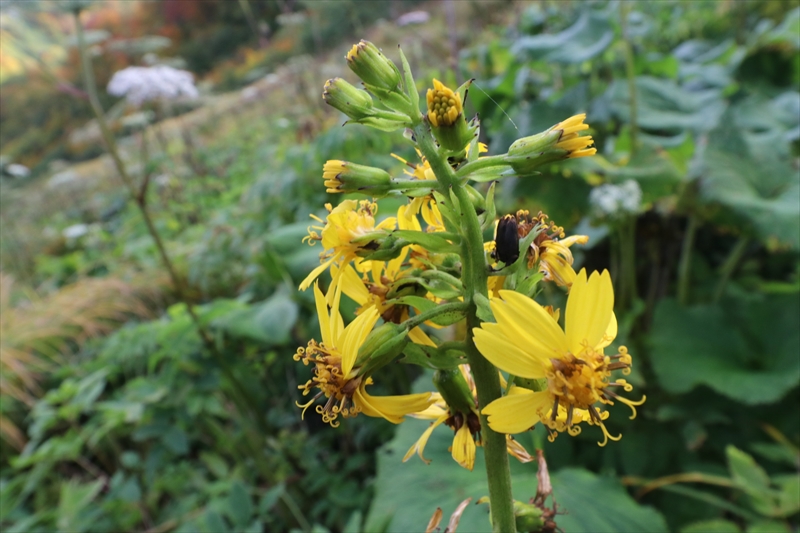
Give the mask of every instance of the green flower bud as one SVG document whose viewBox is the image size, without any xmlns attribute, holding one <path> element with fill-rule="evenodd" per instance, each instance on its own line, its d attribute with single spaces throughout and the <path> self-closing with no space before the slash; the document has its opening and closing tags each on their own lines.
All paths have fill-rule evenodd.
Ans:
<svg viewBox="0 0 800 533">
<path fill-rule="evenodd" d="M 401 79 L 400 72 L 396 65 L 390 60 L 371 42 L 361 40 L 358 44 L 354 45 L 346 56 L 349 68 L 367 84 L 382 89 L 393 91 L 397 89 Z"/>
<path fill-rule="evenodd" d="M 459 411 L 465 414 L 470 413 L 475 407 L 474 400 L 468 384 L 458 367 L 453 369 L 438 370 L 434 373 L 433 382 L 452 412 Z"/>
<path fill-rule="evenodd" d="M 359 349 L 355 365 L 363 367 L 359 374 L 368 375 L 392 361 L 401 354 L 409 342 L 407 329 L 397 324 L 387 322 L 373 330 L 367 337 Z"/>
<path fill-rule="evenodd" d="M 361 120 L 370 117 L 374 115 L 373 101 L 369 94 L 365 91 L 357 88 L 341 78 L 334 78 L 327 81 L 324 87 L 323 94 L 323 100 L 329 105 L 339 110 L 349 117 L 355 120 Z"/>
<path fill-rule="evenodd" d="M 406 240 L 399 237 L 391 233 L 379 232 L 373 234 L 364 236 L 353 240 L 352 242 L 361 248 L 356 252 L 359 257 L 367 260 L 388 261 L 399 256 L 405 246 L 409 244 Z"/>
<path fill-rule="evenodd" d="M 391 190 L 391 177 L 387 172 L 381 169 L 339 160 L 328 160 L 323 167 L 323 178 L 328 193 L 358 192 L 367 193 L 373 196 L 383 196 Z"/>
<path fill-rule="evenodd" d="M 586 114 L 579 114 L 553 126 L 544 132 L 531 136 L 519 139 L 513 143 L 504 159 L 520 175 L 530 174 L 538 167 L 547 163 L 565 159 L 589 156 L 597 152 L 595 148 L 588 148 L 593 142 L 592 136 L 579 136 L 578 132 L 590 128 L 583 121 Z"/>
</svg>

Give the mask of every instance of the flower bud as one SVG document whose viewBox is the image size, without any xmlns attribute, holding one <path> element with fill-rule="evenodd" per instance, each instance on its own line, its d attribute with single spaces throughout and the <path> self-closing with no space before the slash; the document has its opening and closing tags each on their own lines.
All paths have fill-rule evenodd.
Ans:
<svg viewBox="0 0 800 533">
<path fill-rule="evenodd" d="M 323 100 L 329 105 L 339 110 L 349 117 L 355 120 L 360 120 L 373 116 L 374 112 L 372 99 L 366 91 L 357 88 L 341 78 L 334 78 L 327 81 L 324 87 L 323 94 Z"/>
<path fill-rule="evenodd" d="M 390 60 L 371 42 L 361 40 L 358 44 L 354 45 L 346 56 L 348 67 L 368 85 L 391 91 L 396 90 L 401 79 L 401 75 L 396 65 Z"/>
<path fill-rule="evenodd" d="M 355 253 L 360 257 L 367 260 L 384 261 L 388 261 L 399 256 L 409 242 L 391 233 L 379 232 L 375 232 L 374 234 L 356 238 L 352 242 L 361 248 Z"/>
<path fill-rule="evenodd" d="M 355 365 L 362 368 L 359 374 L 368 375 L 383 366 L 389 363 L 402 353 L 409 341 L 408 332 L 404 326 L 388 322 L 372 330 L 359 349 Z"/>
<path fill-rule="evenodd" d="M 368 193 L 374 196 L 384 195 L 391 189 L 391 177 L 387 172 L 381 169 L 339 160 L 328 160 L 323 167 L 323 178 L 328 193 L 359 192 Z"/>
<path fill-rule="evenodd" d="M 463 113 L 463 107 L 461 95 L 447 87 L 439 81 L 434 78 L 432 89 L 428 89 L 426 98 L 428 109 L 427 118 L 433 133 L 439 144 L 448 150 L 462 152 L 472 139 L 475 133 L 475 129 L 468 126 Z"/>
<path fill-rule="evenodd" d="M 472 394 L 464 376 L 458 368 L 453 369 L 439 369 L 434 373 L 433 382 L 452 412 L 458 411 L 465 414 L 470 413 L 475 407 L 475 403 Z"/>
<path fill-rule="evenodd" d="M 596 148 L 588 148 L 593 142 L 592 136 L 579 136 L 578 132 L 590 128 L 583 121 L 586 115 L 581 113 L 553 126 L 544 132 L 531 136 L 519 139 L 512 144 L 504 160 L 519 174 L 529 174 L 541 165 L 559 160 L 589 156 L 596 153 Z"/>
</svg>

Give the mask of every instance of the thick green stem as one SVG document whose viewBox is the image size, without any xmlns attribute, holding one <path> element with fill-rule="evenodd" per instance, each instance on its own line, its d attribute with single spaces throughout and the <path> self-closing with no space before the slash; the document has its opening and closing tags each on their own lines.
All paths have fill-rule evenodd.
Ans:
<svg viewBox="0 0 800 533">
<path fill-rule="evenodd" d="M 716 287 L 713 298 L 714 303 L 718 302 L 724 293 L 725 288 L 730 278 L 737 266 L 747 248 L 749 241 L 748 237 L 742 236 L 733 247 L 720 270 L 720 278 Z"/>
<path fill-rule="evenodd" d="M 696 214 L 692 214 L 689 219 L 685 235 L 684 236 L 678 270 L 678 299 L 680 304 L 685 305 L 688 303 L 688 299 L 690 283 L 691 256 L 695 238 L 696 232 L 699 226 L 699 219 Z"/>
<path fill-rule="evenodd" d="M 625 58 L 626 74 L 629 92 L 631 156 L 634 156 L 638 148 L 638 129 L 637 106 L 637 94 L 635 78 L 635 69 L 633 48 L 628 35 L 628 14 L 630 10 L 631 2 L 623 1 L 620 4 L 620 12 L 621 26 Z"/>
<path fill-rule="evenodd" d="M 502 396 L 498 371 L 478 350 L 474 344 L 472 330 L 481 324 L 474 299 L 475 294 L 488 296 L 487 275 L 480 222 L 467 192 L 448 163 L 439 153 L 427 125 L 414 116 L 415 125 L 414 132 L 420 149 L 430 165 L 443 189 L 451 190 L 457 198 L 462 216 L 461 230 L 464 237 L 462 241 L 462 281 L 465 289 L 464 300 L 468 307 L 466 312 L 467 332 L 465 343 L 466 353 L 476 385 L 479 406 L 484 407 Z M 492 430 L 485 415 L 481 414 L 481 429 L 488 482 L 493 532 L 512 533 L 516 532 L 509 464 L 505 436 Z"/>
</svg>

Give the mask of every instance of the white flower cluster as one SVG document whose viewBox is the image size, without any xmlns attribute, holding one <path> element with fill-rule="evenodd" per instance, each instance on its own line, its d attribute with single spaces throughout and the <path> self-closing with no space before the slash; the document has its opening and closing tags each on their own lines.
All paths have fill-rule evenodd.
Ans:
<svg viewBox="0 0 800 533">
<path fill-rule="evenodd" d="M 138 106 L 147 101 L 174 99 L 180 97 L 195 98 L 199 95 L 194 83 L 193 76 L 190 72 L 163 65 L 148 67 L 128 67 L 115 73 L 112 77 L 107 87 L 108 93 L 115 96 L 125 96 L 128 102 Z"/>
<path fill-rule="evenodd" d="M 609 217 L 613 218 L 630 214 L 636 214 L 641 210 L 642 192 L 637 180 L 628 180 L 619 185 L 611 184 L 605 184 L 597 187 L 592 190 L 589 197 L 590 203 L 596 215 L 600 217 Z"/>
</svg>

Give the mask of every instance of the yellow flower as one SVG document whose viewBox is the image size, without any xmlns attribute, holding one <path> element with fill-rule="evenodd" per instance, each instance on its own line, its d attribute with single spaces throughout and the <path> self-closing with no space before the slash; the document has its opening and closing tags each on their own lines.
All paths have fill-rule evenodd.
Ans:
<svg viewBox="0 0 800 533">
<path fill-rule="evenodd" d="M 426 97 L 428 108 L 427 118 L 434 127 L 453 125 L 463 110 L 461 96 L 447 87 L 438 80 L 433 79 L 433 89 L 428 89 Z"/>
<path fill-rule="evenodd" d="M 401 323 L 410 317 L 408 306 L 397 306 L 386 303 L 387 295 L 392 288 L 394 282 L 401 278 L 405 272 L 401 268 L 407 254 L 405 250 L 400 256 L 388 262 L 374 261 L 365 261 L 361 263 L 361 267 L 368 267 L 361 277 L 352 266 L 346 265 L 340 279 L 340 287 L 344 293 L 361 306 L 356 313 L 360 314 L 369 309 L 375 308 L 385 322 Z M 414 343 L 436 347 L 436 345 L 421 328 L 415 327 L 409 333 L 410 340 Z M 338 268 L 332 266 L 332 273 L 336 277 Z"/>
<path fill-rule="evenodd" d="M 352 200 L 345 200 L 334 209 L 329 204 L 324 205 L 329 212 L 325 222 L 314 215 L 310 216 L 325 226 L 309 226 L 309 235 L 303 239 L 312 245 L 319 240 L 325 250 L 320 256 L 321 265 L 313 270 L 300 284 L 300 290 L 306 290 L 317 277 L 327 268 L 332 265 L 338 266 L 340 274 L 343 266 L 358 258 L 357 253 L 362 247 L 352 241 L 378 231 L 395 229 L 396 219 L 391 217 L 376 225 L 374 216 L 377 212 L 377 204 L 366 200 L 359 202 Z M 338 276 L 334 276 L 329 292 L 335 292 L 339 281 Z"/>
<path fill-rule="evenodd" d="M 541 390 L 537 392 L 513 386 L 508 395 L 493 402 L 483 409 L 492 428 L 502 433 L 517 433 L 527 430 L 540 421 L 551 429 L 551 438 L 564 430 L 573 436 L 581 432 L 578 423 L 585 421 L 602 429 L 604 438 L 600 445 L 605 445 L 608 439 L 619 440 L 620 436 L 610 436 L 603 421 L 609 414 L 597 408 L 619 401 L 632 408 L 632 420 L 636 415 L 635 406 L 641 405 L 646 399 L 635 402 L 619 396 L 611 389 L 620 386 L 628 393 L 633 387 L 622 379 L 611 381 L 611 372 L 620 368 L 625 374 L 630 373 L 631 357 L 624 346 L 613 356 L 604 355 L 603 351 L 617 336 L 617 323 L 613 311 L 614 296 L 610 276 L 607 271 L 593 274 L 588 278 L 584 268 L 576 277 L 567 300 L 564 331 L 552 315 L 532 299 L 512 291 L 499 291 L 502 299 L 492 299 L 491 306 L 497 323 L 485 323 L 474 329 L 475 344 L 484 356 L 497 367 L 521 378 L 541 381 Z"/>
<path fill-rule="evenodd" d="M 567 158 L 574 158 L 590 156 L 595 154 L 597 150 L 593 147 L 587 148 L 594 143 L 591 136 L 579 136 L 578 132 L 588 129 L 589 125 L 583 122 L 586 117 L 585 113 L 571 117 L 550 128 L 555 130 L 560 129 L 563 131 L 555 147 L 569 151 Z"/>
<path fill-rule="evenodd" d="M 494 258 L 502 259 L 505 255 L 509 256 L 506 263 L 515 261 L 518 256 L 519 239 L 523 239 L 532 231 L 538 231 L 528 250 L 528 269 L 532 268 L 537 261 L 539 262 L 539 271 L 543 273 L 545 280 L 553 281 L 560 286 L 570 287 L 575 279 L 575 273 L 572 267 L 574 260 L 573 256 L 569 248 L 574 244 L 585 244 L 588 240 L 588 236 L 582 235 L 576 235 L 565 238 L 563 228 L 548 220 L 548 216 L 540 212 L 532 218 L 527 210 L 520 210 L 514 215 L 506 215 L 501 222 L 507 222 L 504 227 L 511 230 L 512 234 L 504 233 L 499 235 L 501 224 L 496 225 L 495 242 L 484 244 L 484 250 Z M 503 254 L 498 248 L 497 240 L 502 237 L 501 243 Z"/>
<path fill-rule="evenodd" d="M 303 409 L 302 413 L 323 395 L 328 399 L 325 405 L 317 405 L 316 412 L 322 416 L 323 421 L 335 427 L 339 426 L 338 416 L 352 417 L 360 413 L 374 417 L 381 417 L 395 424 L 402 422 L 405 415 L 423 410 L 433 403 L 432 393 L 391 396 L 370 396 L 365 387 L 372 384 L 372 379 L 359 374 L 359 368 L 354 368 L 359 349 L 379 318 L 377 310 L 373 307 L 365 311 L 346 327 L 338 310 L 341 292 L 337 291 L 330 314 L 326 299 L 316 283 L 314 292 L 322 339 L 321 344 L 311 339 L 306 348 L 300 347 L 293 358 L 307 366 L 314 365 L 314 376 L 303 385 L 298 386 L 306 397 L 315 388 L 320 390 L 308 403 L 297 405 Z"/>
<path fill-rule="evenodd" d="M 550 281 L 554 281 L 557 285 L 562 286 L 570 287 L 574 281 L 576 275 L 572 267 L 574 259 L 569 247 L 576 243 L 581 244 L 588 242 L 588 236 L 582 235 L 574 235 L 560 240 L 552 239 L 547 239 L 540 243 L 539 247 L 541 251 L 539 267 L 539 271 L 544 274 L 544 279 Z"/>
<path fill-rule="evenodd" d="M 469 470 L 473 470 L 477 445 L 481 445 L 480 436 L 481 426 L 477 408 L 466 414 L 451 410 L 440 393 L 433 393 L 435 402 L 423 411 L 408 415 L 416 418 L 434 420 L 407 452 L 403 458 L 403 462 L 408 461 L 414 454 L 418 455 L 423 462 L 430 465 L 430 460 L 424 457 L 424 450 L 431 435 L 435 428 L 444 423 L 455 430 L 453 442 L 450 452 L 453 458 L 459 465 Z M 506 435 L 508 453 L 525 464 L 533 460 L 524 447 L 511 437 Z M 469 370 L 469 365 L 460 365 L 459 369 L 466 380 L 472 393 L 474 405 L 477 405 L 477 393 L 475 385 Z"/>
</svg>

